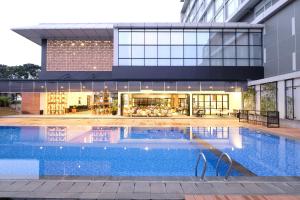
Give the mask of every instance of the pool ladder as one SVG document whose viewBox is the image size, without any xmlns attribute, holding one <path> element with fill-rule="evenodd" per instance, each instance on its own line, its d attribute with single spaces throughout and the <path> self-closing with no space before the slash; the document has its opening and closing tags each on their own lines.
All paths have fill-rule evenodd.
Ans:
<svg viewBox="0 0 300 200">
<path fill-rule="evenodd" d="M 222 159 L 225 158 L 228 160 L 229 164 L 229 168 L 228 168 L 224 178 L 226 180 L 228 180 L 228 176 L 229 177 L 232 170 L 232 160 L 228 154 L 226 153 L 222 153 L 219 158 L 217 162 L 216 169 L 216 176 L 219 176 L 219 166 L 221 162 Z M 201 180 L 204 180 L 205 174 L 207 167 L 207 161 L 205 156 L 203 152 L 200 152 L 200 153 L 197 159 L 195 170 L 195 175 L 197 178 L 198 174 L 198 166 L 201 159 L 202 158 L 204 163 L 203 170 L 202 168 L 201 177 L 200 175 Z"/>
</svg>

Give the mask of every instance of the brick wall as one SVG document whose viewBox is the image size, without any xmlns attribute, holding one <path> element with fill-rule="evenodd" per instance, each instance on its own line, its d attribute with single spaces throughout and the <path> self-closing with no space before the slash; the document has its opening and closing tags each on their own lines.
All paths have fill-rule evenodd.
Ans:
<svg viewBox="0 0 300 200">
<path fill-rule="evenodd" d="M 22 113 L 25 114 L 39 114 L 40 112 L 40 94 L 38 93 L 22 93 L 22 107 L 21 105 Z"/>
<path fill-rule="evenodd" d="M 46 70 L 49 71 L 112 71 L 113 59 L 113 45 L 111 41 L 107 41 L 83 40 L 47 40 L 47 63 Z"/>
</svg>

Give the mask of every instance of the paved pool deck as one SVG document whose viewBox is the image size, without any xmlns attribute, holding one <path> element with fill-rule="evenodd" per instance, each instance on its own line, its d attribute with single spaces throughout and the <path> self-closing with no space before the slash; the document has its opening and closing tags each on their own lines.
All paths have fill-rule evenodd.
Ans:
<svg viewBox="0 0 300 200">
<path fill-rule="evenodd" d="M 105 116 L 92 116 L 88 115 L 86 116 L 78 115 L 56 116 L 25 115 L 17 115 L 13 116 L 0 116 L 0 125 L 4 126 L 8 125 L 27 126 L 139 126 L 143 127 L 156 126 L 168 127 L 173 126 L 182 126 L 205 127 L 245 127 L 253 129 L 257 129 L 273 133 L 273 134 L 285 136 L 291 138 L 300 139 L 300 128 L 281 127 L 279 128 L 268 128 L 264 126 L 246 123 L 244 122 L 239 122 L 237 118 L 229 117 L 213 117 L 201 118 L 191 117 L 157 118 L 134 118 L 114 116 L 107 117 Z"/>
<path fill-rule="evenodd" d="M 225 181 L 220 177 L 208 177 L 208 180 L 204 181 L 197 180 L 194 178 L 183 180 L 174 180 L 170 179 L 161 180 L 153 178 L 149 180 L 146 178 L 138 178 L 135 180 L 130 179 L 118 180 L 111 180 L 105 179 L 101 180 L 0 180 L 0 197 L 5 198 L 19 198 L 26 199 L 30 198 L 65 199 L 184 199 L 186 195 L 291 195 L 299 199 L 300 191 L 300 177 L 272 177 L 250 177 L 236 178 L 232 177 L 229 181 Z"/>
</svg>

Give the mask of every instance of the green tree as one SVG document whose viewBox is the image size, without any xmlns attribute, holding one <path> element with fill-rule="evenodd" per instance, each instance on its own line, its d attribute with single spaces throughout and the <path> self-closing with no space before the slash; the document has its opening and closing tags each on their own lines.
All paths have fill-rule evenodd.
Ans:
<svg viewBox="0 0 300 200">
<path fill-rule="evenodd" d="M 38 79 L 38 74 L 40 71 L 41 67 L 37 65 L 28 63 L 28 64 L 19 65 L 15 66 L 0 65 L 0 79 Z"/>
</svg>

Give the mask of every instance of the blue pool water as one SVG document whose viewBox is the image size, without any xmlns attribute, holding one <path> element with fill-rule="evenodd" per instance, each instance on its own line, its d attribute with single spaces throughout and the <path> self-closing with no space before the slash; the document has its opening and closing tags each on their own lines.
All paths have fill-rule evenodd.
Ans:
<svg viewBox="0 0 300 200">
<path fill-rule="evenodd" d="M 74 126 L 64 127 L 60 126 L 22 127 L 16 127 L 0 126 L 0 178 L 38 178 L 42 176 L 194 176 L 196 160 L 200 150 L 204 152 L 208 162 L 206 176 L 215 176 L 215 169 L 217 158 L 213 151 L 202 146 L 203 142 L 221 151 L 229 154 L 234 160 L 253 173 L 260 176 L 300 176 L 300 142 L 286 138 L 243 128 L 237 128 L 221 127 L 217 128 L 209 127 L 162 127 L 158 128 L 148 127 L 102 127 Z M 221 174 L 224 174 L 228 166 L 224 161 L 221 165 Z M 233 168 L 232 176 L 240 176 L 244 173 Z M 198 170 L 201 171 L 201 163 Z"/>
</svg>

